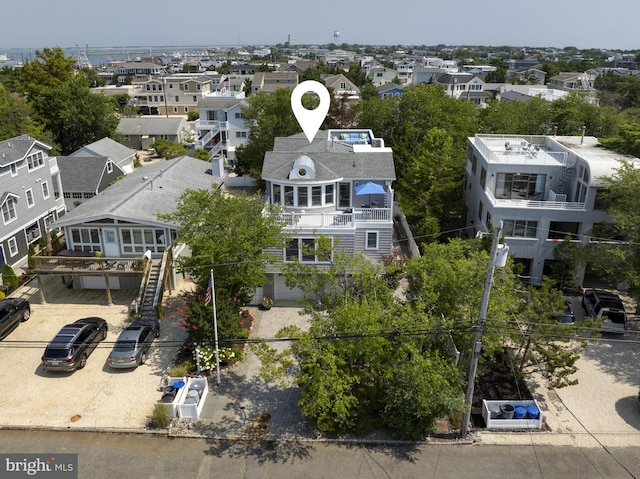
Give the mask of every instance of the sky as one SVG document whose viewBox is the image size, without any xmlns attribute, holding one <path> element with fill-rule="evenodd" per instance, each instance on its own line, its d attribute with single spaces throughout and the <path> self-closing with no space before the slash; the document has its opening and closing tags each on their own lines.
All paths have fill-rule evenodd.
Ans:
<svg viewBox="0 0 640 479">
<path fill-rule="evenodd" d="M 290 35 L 292 44 L 327 44 L 334 41 L 334 32 L 340 32 L 337 43 L 372 45 L 471 45 L 529 47 L 567 47 L 628 50 L 640 50 L 638 23 L 640 16 L 640 0 L 579 1 L 559 0 L 540 0 L 525 2 L 510 0 L 469 0 L 429 2 L 422 0 L 352 2 L 332 0 L 313 1 L 297 0 L 250 0 L 205 3 L 170 0 L 139 1 L 111 0 L 100 2 L 93 0 L 24 0 L 7 2 L 0 8 L 0 54 L 11 48 L 73 47 L 77 45 L 91 47 L 162 46 L 271 45 L 286 42 Z"/>
</svg>

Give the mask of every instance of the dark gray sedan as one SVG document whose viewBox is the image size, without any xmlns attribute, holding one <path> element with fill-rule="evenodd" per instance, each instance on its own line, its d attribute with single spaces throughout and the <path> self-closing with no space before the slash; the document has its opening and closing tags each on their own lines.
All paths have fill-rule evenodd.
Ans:
<svg viewBox="0 0 640 479">
<path fill-rule="evenodd" d="M 145 363 L 147 357 L 147 353 L 154 339 L 159 336 L 159 325 L 158 321 L 142 320 L 135 321 L 121 332 L 107 361 L 110 367 L 117 369 L 122 368 L 134 368 Z"/>
</svg>

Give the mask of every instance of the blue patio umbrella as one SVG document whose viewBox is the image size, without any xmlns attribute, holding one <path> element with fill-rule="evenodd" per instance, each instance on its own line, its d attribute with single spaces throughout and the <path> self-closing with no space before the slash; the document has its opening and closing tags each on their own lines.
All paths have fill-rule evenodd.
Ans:
<svg viewBox="0 0 640 479">
<path fill-rule="evenodd" d="M 371 182 L 366 182 L 368 183 L 361 184 L 355 187 L 355 192 L 357 196 L 364 195 L 369 195 L 369 205 L 370 203 L 370 194 L 385 194 L 385 190 L 383 186 L 379 184 Z"/>
</svg>

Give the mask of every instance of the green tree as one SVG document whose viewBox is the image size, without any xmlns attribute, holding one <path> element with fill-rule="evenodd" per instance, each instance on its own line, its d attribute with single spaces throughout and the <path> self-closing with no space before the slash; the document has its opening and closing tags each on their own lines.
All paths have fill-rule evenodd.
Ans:
<svg viewBox="0 0 640 479">
<path fill-rule="evenodd" d="M 209 153 L 207 150 L 201 149 L 195 149 L 193 155 L 193 157 L 201 160 L 208 161 L 209 161 Z"/>
<path fill-rule="evenodd" d="M 605 199 L 608 204 L 607 212 L 624 236 L 625 240 L 629 242 L 625 249 L 628 253 L 625 263 L 631 267 L 633 273 L 632 282 L 635 286 L 640 285 L 640 196 L 638 192 L 640 188 L 640 171 L 635 162 L 622 158 L 620 167 L 616 169 L 614 174 L 601 178 L 606 187 Z"/>
<path fill-rule="evenodd" d="M 453 229 L 460 226 L 460 220 L 464 211 L 459 192 L 464 182 L 464 166 L 467 138 L 474 135 L 477 130 L 476 109 L 467 102 L 447 97 L 443 90 L 435 85 L 423 84 L 407 88 L 398 103 L 398 122 L 391 141 L 399 181 L 397 191 L 398 197 L 402 203 L 409 206 L 411 195 L 415 193 L 417 186 L 410 176 L 418 174 L 422 183 L 432 188 L 431 199 L 437 201 L 424 213 L 408 217 L 411 227 L 418 227 L 418 234 L 429 234 L 436 231 Z M 443 168 L 442 174 L 438 172 L 439 178 L 429 177 L 435 173 L 438 167 Z M 440 157 L 440 147 L 445 147 L 445 154 Z M 442 186 L 435 184 L 442 180 Z"/>
<path fill-rule="evenodd" d="M 315 308 L 311 302 L 304 311 L 311 316 L 311 326 L 306 332 L 295 326 L 283 329 L 277 336 L 296 338 L 288 349 L 279 352 L 262 343 L 253 347 L 262 361 L 261 375 L 267 380 L 283 379 L 285 373 L 297 368 L 294 383 L 302 389 L 298 404 L 303 415 L 313 420 L 318 428 L 333 433 L 355 432 L 363 433 L 372 427 L 387 426 L 401 439 L 423 439 L 434 430 L 436 419 L 459 410 L 462 406 L 461 377 L 447 352 L 442 353 L 441 346 L 435 336 L 420 333 L 438 328 L 437 323 L 432 316 L 396 302 L 393 297 L 394 287 L 380 279 L 381 267 L 372 263 L 361 255 L 352 258 L 337 248 L 333 248 L 330 264 L 323 272 L 297 261 L 287 265 L 287 282 L 300 286 L 312 296 L 321 291 L 322 308 Z"/>
<path fill-rule="evenodd" d="M 462 172 L 464 167 L 464 158 L 460 156 L 460 151 L 454 147 L 453 139 L 444 129 L 432 128 L 420 139 L 418 145 L 410 145 L 400 140 L 395 142 L 394 153 L 400 166 L 396 187 L 402 209 L 407 216 L 413 219 L 414 235 L 421 237 L 432 235 L 432 239 L 437 239 L 441 226 L 458 217 L 464 209 L 460 193 L 463 182 Z"/>
<path fill-rule="evenodd" d="M 371 129 L 376 136 L 385 139 L 385 144 L 390 145 L 398 121 L 399 111 L 399 97 L 388 97 L 382 98 L 378 97 L 376 91 L 376 95 L 364 99 L 353 107 L 356 112 L 357 118 L 357 124 L 359 128 L 366 128 Z"/>
<path fill-rule="evenodd" d="M 628 154 L 640 158 L 640 123 L 620 125 L 618 134 L 616 137 L 608 138 L 604 138 L 600 140 L 603 146 L 624 154 Z"/>
<path fill-rule="evenodd" d="M 14 270 L 7 262 L 2 265 L 2 280 L 3 284 L 7 286 L 11 290 L 15 290 L 19 285 L 19 281 L 17 276 Z"/>
<path fill-rule="evenodd" d="M 68 154 L 85 145 L 106 137 L 114 136 L 119 121 L 112 103 L 108 98 L 101 94 L 96 94 L 91 91 L 84 76 L 78 75 L 66 82 L 50 90 L 51 97 L 46 113 L 45 125 L 53 134 L 55 142 L 59 145 L 63 154 Z"/>
<path fill-rule="evenodd" d="M 32 109 L 28 103 L 19 94 L 10 92 L 0 83 L 0 140 L 8 139 L 25 134 L 32 136 L 39 139 L 46 140 L 42 125 L 33 120 L 31 116 Z"/>
<path fill-rule="evenodd" d="M 195 276 L 201 286 L 205 286 L 209 277 L 210 268 L 214 268 L 217 289 L 231 297 L 239 291 L 245 291 L 263 285 L 266 279 L 264 271 L 264 263 L 268 258 L 264 256 L 263 249 L 271 247 L 284 247 L 285 237 L 282 232 L 282 223 L 275 207 L 267 208 L 271 214 L 264 214 L 265 206 L 258 195 L 251 196 L 245 195 L 228 196 L 218 189 L 209 190 L 188 190 L 180 197 L 175 213 L 159 216 L 162 220 L 177 224 L 180 241 L 189 246 L 192 254 L 182 259 L 180 264 L 182 268 Z"/>
<path fill-rule="evenodd" d="M 585 343 L 575 341 L 575 328 L 571 325 L 561 323 L 553 319 L 553 315 L 560 315 L 565 311 L 564 298 L 561 291 L 553 288 L 553 282 L 544 277 L 540 288 L 529 287 L 525 299 L 514 312 L 517 331 L 513 338 L 518 346 L 515 350 L 514 360 L 518 363 L 516 369 L 521 375 L 526 365 L 539 363 L 544 365 L 544 375 L 549 380 L 553 387 L 563 387 L 568 385 L 577 384 L 577 380 L 568 378 L 577 371 L 576 362 Z M 588 321 L 580 327 L 580 334 L 591 336 L 590 331 L 595 331 L 594 324 Z"/>
<path fill-rule="evenodd" d="M 551 131 L 551 120 L 550 103 L 540 97 L 536 97 L 527 102 L 513 101 L 509 102 L 497 101 L 489 101 L 486 108 L 479 111 L 480 123 L 480 129 L 483 133 L 502 134 L 519 134 L 540 135 L 549 134 Z"/>
<path fill-rule="evenodd" d="M 166 159 L 171 159 L 179 157 L 188 155 L 187 147 L 179 143 L 167 140 L 161 139 L 156 139 L 152 145 L 152 146 L 156 151 L 158 155 Z"/>
<path fill-rule="evenodd" d="M 582 127 L 585 126 L 587 135 L 593 135 L 599 137 L 608 137 L 616 135 L 621 118 L 613 108 L 609 107 L 599 107 L 593 104 L 585 94 L 579 93 L 571 93 L 566 97 L 552 102 L 550 107 L 551 115 L 551 123 L 558 128 L 557 133 L 560 135 L 580 135 L 582 132 Z"/>
</svg>

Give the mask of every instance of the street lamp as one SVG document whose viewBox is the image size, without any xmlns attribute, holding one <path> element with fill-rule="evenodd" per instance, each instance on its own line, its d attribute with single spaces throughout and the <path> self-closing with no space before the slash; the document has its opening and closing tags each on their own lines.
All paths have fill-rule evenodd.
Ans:
<svg viewBox="0 0 640 479">
<path fill-rule="evenodd" d="M 483 331 L 487 313 L 490 294 L 495 266 L 505 267 L 509 247 L 505 244 L 499 244 L 499 240 L 504 223 L 500 222 L 494 233 L 491 250 L 487 274 L 486 276 L 474 341 L 472 347 L 472 353 L 464 404 L 464 414 L 462 420 L 460 436 L 463 440 L 467 436 L 470 422 L 471 409 L 474 391 L 478 360 L 481 352 Z"/>
</svg>

